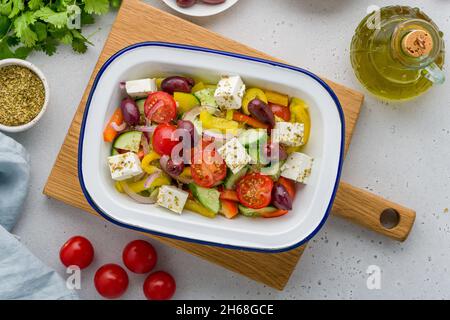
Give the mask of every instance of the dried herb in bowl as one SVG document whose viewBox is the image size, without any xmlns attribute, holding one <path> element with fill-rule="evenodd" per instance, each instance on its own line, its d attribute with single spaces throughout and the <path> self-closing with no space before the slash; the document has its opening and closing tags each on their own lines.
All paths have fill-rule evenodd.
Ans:
<svg viewBox="0 0 450 320">
<path fill-rule="evenodd" d="M 31 70 L 25 67 L 15 65 L 11 65 L 0 68 L 0 124 L 7 126 L 18 126 L 26 124 L 33 120 L 43 108 L 45 100 L 45 90 L 44 85 L 39 77 Z"/>
</svg>

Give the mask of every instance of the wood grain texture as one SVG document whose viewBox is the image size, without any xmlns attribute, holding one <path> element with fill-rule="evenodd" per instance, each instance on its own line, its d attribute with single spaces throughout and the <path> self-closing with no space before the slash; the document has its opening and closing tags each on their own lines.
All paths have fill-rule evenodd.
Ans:
<svg viewBox="0 0 450 320">
<path fill-rule="evenodd" d="M 174 16 L 135 0 L 124 0 L 105 45 L 93 72 L 51 173 L 44 189 L 44 194 L 91 213 L 96 214 L 84 198 L 78 181 L 77 162 L 77 149 L 81 123 L 87 97 L 96 74 L 102 65 L 112 54 L 129 45 L 144 41 L 161 41 L 201 46 L 249 55 L 267 59 L 277 60 L 265 54 Z M 287 252 L 272 254 L 240 251 L 200 245 L 149 235 L 148 236 L 217 264 L 279 290 L 283 289 L 302 254 L 306 245 Z M 363 99 L 362 94 L 330 81 L 327 81 L 339 98 L 344 110 L 346 123 L 346 143 L 345 150 L 347 151 L 350 143 L 354 127 L 358 118 Z M 358 212 L 347 211 L 349 220 Z M 341 192 L 341 199 L 345 201 L 346 194 Z M 382 199 L 371 194 L 371 199 Z"/>
<path fill-rule="evenodd" d="M 414 210 L 405 207 L 382 198 L 363 190 L 354 187 L 344 182 L 341 182 L 333 205 L 333 213 L 338 216 L 351 220 L 353 222 L 399 241 L 404 241 L 408 236 L 414 224 L 416 214 Z M 381 216 L 385 210 L 389 210 L 392 209 L 398 214 L 398 225 L 389 229 L 382 225 L 381 220 Z"/>
</svg>

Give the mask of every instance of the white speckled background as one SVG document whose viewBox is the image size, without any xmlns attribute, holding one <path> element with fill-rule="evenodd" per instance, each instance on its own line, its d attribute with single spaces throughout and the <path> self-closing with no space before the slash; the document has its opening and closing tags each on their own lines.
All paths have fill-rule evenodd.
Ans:
<svg viewBox="0 0 450 320">
<path fill-rule="evenodd" d="M 316 299 L 327 298 L 350 299 L 385 298 L 450 298 L 450 276 L 448 268 L 450 260 L 450 215 L 445 208 L 450 207 L 450 80 L 444 86 L 434 88 L 426 95 L 414 101 L 401 105 L 381 103 L 371 97 L 366 98 L 346 162 L 343 174 L 343 180 L 418 210 L 415 228 L 406 243 L 400 244 L 336 218 L 331 217 L 307 249 L 284 291 L 279 292 L 167 246 L 154 242 L 160 257 L 158 268 L 171 272 L 176 277 L 178 289 L 175 298 L 183 299 L 238 298 Z M 42 195 L 43 187 L 115 16 L 111 14 L 99 19 L 85 34 L 93 33 L 92 42 L 96 45 L 83 55 L 74 54 L 69 48 L 60 47 L 56 55 L 48 57 L 39 53 L 34 54 L 28 58 L 45 72 L 51 87 L 51 101 L 48 112 L 36 127 L 26 133 L 10 135 L 25 145 L 32 157 L 32 176 L 29 197 L 22 217 L 14 231 L 38 257 L 64 275 L 64 270 L 58 259 L 59 248 L 71 235 L 82 234 L 91 239 L 96 249 L 96 261 L 83 275 L 81 298 L 99 299 L 92 283 L 94 272 L 101 264 L 112 262 L 120 263 L 121 250 L 127 242 L 140 237 L 135 234 Z M 361 89 L 353 75 L 349 60 L 349 43 L 355 28 L 370 4 L 383 5 L 394 4 L 395 1 L 337 0 L 241 0 L 235 7 L 220 15 L 208 18 L 191 19 L 196 23 L 294 64 L 303 67 L 353 88 Z M 445 34 L 447 44 L 450 31 L 450 1 L 443 0 L 397 2 L 420 7 L 431 16 Z M 367 266 L 377 264 L 382 270 L 382 290 L 368 290 L 366 286 Z M 142 299 L 143 276 L 130 275 L 130 287 L 124 299 Z M 158 0 L 147 1 L 163 10 L 170 10 Z"/>
</svg>

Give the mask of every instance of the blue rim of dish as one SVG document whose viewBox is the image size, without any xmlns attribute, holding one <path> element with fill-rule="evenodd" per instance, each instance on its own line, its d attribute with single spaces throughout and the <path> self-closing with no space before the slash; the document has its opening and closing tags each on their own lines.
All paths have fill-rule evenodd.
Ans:
<svg viewBox="0 0 450 320">
<path fill-rule="evenodd" d="M 164 42 L 154 42 L 148 41 L 134 44 L 124 48 L 112 55 L 101 67 L 94 81 L 87 100 L 83 116 L 80 133 L 78 148 L 78 176 L 82 191 L 91 207 L 105 219 L 119 226 L 141 232 L 148 233 L 158 236 L 204 245 L 214 246 L 223 248 L 255 252 L 276 253 L 288 251 L 297 248 L 310 240 L 321 229 L 328 217 L 334 201 L 339 183 L 342 169 L 345 141 L 345 120 L 342 108 L 338 98 L 334 92 L 324 81 L 314 74 L 301 68 L 277 62 L 245 55 L 201 47 Z M 311 234 L 299 242 L 286 248 L 276 249 L 267 249 L 244 247 L 213 242 L 183 237 L 160 232 L 126 224 L 114 219 L 99 208 L 92 199 L 85 186 L 83 178 L 82 167 L 82 149 L 84 138 L 86 120 L 89 110 L 92 98 L 98 83 L 103 73 L 107 68 L 115 59 L 128 51 L 138 48 L 147 46 L 158 47 L 165 47 L 193 51 L 197 51 L 251 61 L 291 70 L 307 75 L 315 80 L 325 88 L 335 102 L 341 121 L 341 146 L 338 170 L 332 195 L 324 216 L 319 224 L 311 233 Z"/>
</svg>

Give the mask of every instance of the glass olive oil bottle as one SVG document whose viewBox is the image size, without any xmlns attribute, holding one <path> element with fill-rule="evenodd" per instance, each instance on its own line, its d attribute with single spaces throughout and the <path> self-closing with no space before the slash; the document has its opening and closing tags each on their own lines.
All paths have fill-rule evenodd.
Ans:
<svg viewBox="0 0 450 320">
<path fill-rule="evenodd" d="M 443 35 L 429 17 L 418 9 L 404 6 L 389 6 L 373 12 L 364 18 L 357 28 L 352 40 L 350 53 L 352 66 L 357 77 L 364 87 L 377 97 L 388 100 L 405 100 L 413 98 L 425 92 L 434 84 L 443 83 L 445 78 L 442 69 L 444 62 L 444 50 Z"/>
</svg>

